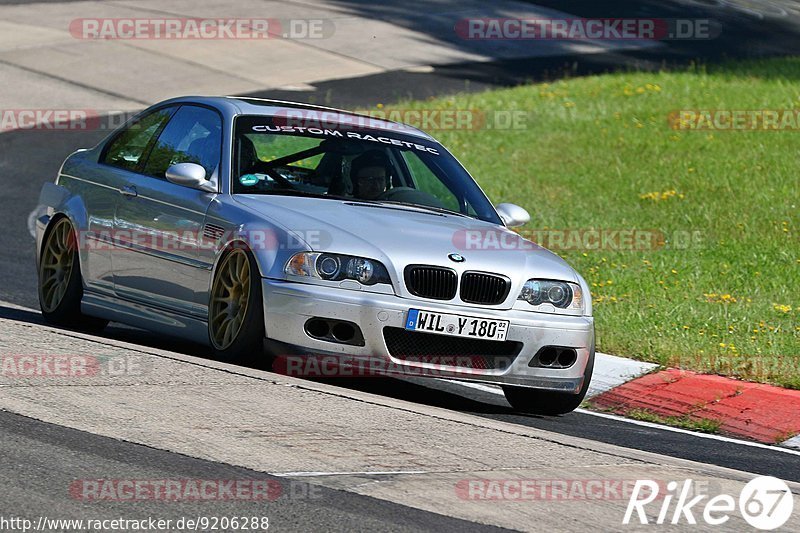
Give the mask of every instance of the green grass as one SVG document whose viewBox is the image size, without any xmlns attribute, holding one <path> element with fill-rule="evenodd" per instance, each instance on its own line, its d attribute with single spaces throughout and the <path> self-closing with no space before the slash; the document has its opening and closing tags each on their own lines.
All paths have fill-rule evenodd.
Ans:
<svg viewBox="0 0 800 533">
<path fill-rule="evenodd" d="M 636 420 L 672 426 L 699 432 L 715 434 L 719 432 L 721 422 L 714 420 L 702 418 L 691 418 L 687 416 L 682 417 L 666 416 L 662 416 L 645 409 L 632 409 L 623 414 L 628 417 Z"/>
<path fill-rule="evenodd" d="M 680 109 L 800 109 L 800 59 L 788 58 L 691 68 L 679 72 L 607 74 L 427 101 L 398 104 L 396 108 L 461 109 L 521 111 L 529 118 L 524 128 L 432 131 L 461 160 L 493 200 L 519 203 L 532 213 L 532 222 L 523 229 L 656 229 L 666 238 L 663 246 L 647 250 L 563 250 L 558 252 L 591 283 L 599 350 L 663 364 L 800 388 L 800 232 L 797 213 L 800 202 L 800 132 L 717 132 L 675 131 L 668 126 L 668 113 Z"/>
</svg>

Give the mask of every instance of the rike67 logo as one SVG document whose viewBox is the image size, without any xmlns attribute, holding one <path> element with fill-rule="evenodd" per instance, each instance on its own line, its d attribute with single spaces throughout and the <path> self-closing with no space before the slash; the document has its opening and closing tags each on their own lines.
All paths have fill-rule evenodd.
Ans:
<svg viewBox="0 0 800 533">
<path fill-rule="evenodd" d="M 752 480 L 745 485 L 738 497 L 738 502 L 732 495 L 722 494 L 710 498 L 707 494 L 696 495 L 692 479 L 686 479 L 681 486 L 675 481 L 666 483 L 666 493 L 659 493 L 663 485 L 650 480 L 637 480 L 630 498 L 623 520 L 623 524 L 630 524 L 635 512 L 640 524 L 651 524 L 645 509 L 649 504 L 654 503 L 651 512 L 658 511 L 654 524 L 697 524 L 699 518 L 708 525 L 717 526 L 725 524 L 737 510 L 749 525 L 759 530 L 773 530 L 785 524 L 791 516 L 793 509 L 793 496 L 787 484 L 783 480 L 763 475 Z"/>
</svg>

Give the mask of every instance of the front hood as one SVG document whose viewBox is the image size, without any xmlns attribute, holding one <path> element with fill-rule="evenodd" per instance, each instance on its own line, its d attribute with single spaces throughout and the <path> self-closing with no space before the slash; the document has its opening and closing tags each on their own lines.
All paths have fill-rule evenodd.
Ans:
<svg viewBox="0 0 800 533">
<path fill-rule="evenodd" d="M 412 264 L 436 265 L 452 268 L 459 273 L 470 270 L 502 274 L 512 278 L 512 292 L 519 291 L 526 280 L 534 277 L 579 283 L 577 273 L 559 256 L 524 239 L 509 229 L 479 220 L 455 215 L 442 214 L 410 207 L 299 197 L 256 195 L 235 195 L 235 199 L 259 216 L 283 227 L 305 242 L 309 250 L 360 256 L 381 261 L 388 269 L 396 286 L 401 288 L 404 268 Z M 449 254 L 459 254 L 465 258 L 465 262 L 455 262 L 449 258 Z"/>
</svg>

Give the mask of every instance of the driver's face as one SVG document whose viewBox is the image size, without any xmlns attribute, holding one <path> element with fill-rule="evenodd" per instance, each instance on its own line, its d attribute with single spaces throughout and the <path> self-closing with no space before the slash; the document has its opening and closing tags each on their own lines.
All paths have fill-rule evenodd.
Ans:
<svg viewBox="0 0 800 533">
<path fill-rule="evenodd" d="M 358 189 L 359 197 L 366 199 L 376 199 L 386 191 L 386 169 L 381 166 L 364 167 L 359 171 L 356 177 L 358 184 Z"/>
</svg>

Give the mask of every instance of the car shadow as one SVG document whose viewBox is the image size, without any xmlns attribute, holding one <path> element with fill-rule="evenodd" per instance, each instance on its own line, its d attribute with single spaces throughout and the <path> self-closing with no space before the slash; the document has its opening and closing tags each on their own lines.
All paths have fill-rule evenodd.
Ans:
<svg viewBox="0 0 800 533">
<path fill-rule="evenodd" d="M 212 359 L 212 352 L 209 348 L 201 344 L 184 341 L 168 336 L 112 322 L 100 333 L 91 333 L 91 335 L 101 338 L 125 342 L 132 344 L 181 353 L 208 359 Z M 40 312 L 0 304 L 0 319 L 14 320 L 31 324 L 44 325 L 67 332 L 82 333 L 79 329 L 65 328 L 46 324 Z"/>
</svg>

